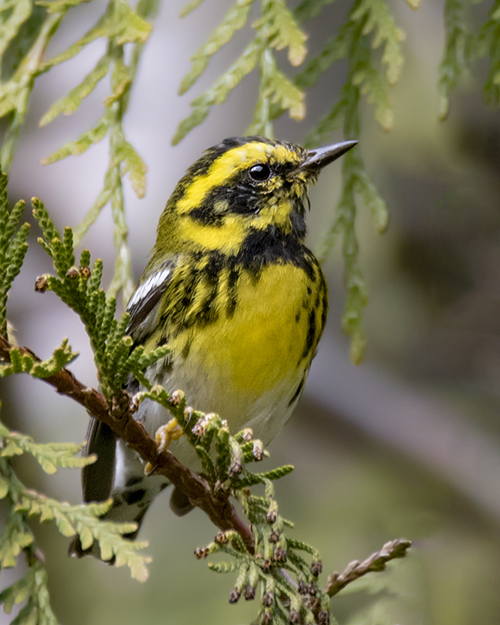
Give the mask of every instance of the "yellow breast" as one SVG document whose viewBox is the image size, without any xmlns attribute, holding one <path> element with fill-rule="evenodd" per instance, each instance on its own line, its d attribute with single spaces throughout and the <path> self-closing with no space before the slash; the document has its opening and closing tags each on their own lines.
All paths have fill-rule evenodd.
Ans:
<svg viewBox="0 0 500 625">
<path fill-rule="evenodd" d="M 184 359 L 183 365 L 200 376 L 200 368 L 211 380 L 215 378 L 229 385 L 228 390 L 236 390 L 248 395 L 258 396 L 280 384 L 288 378 L 295 380 L 298 370 L 303 371 L 308 368 L 322 331 L 326 301 L 326 286 L 320 274 L 314 284 L 303 269 L 289 264 L 276 264 L 264 268 L 257 277 L 249 270 L 242 271 L 238 279 L 234 309 L 227 315 L 228 291 L 225 287 L 228 278 L 223 272 L 219 279 L 218 291 L 211 304 L 216 318 L 214 322 L 194 325 L 181 332 L 170 341 L 173 359 Z"/>
</svg>

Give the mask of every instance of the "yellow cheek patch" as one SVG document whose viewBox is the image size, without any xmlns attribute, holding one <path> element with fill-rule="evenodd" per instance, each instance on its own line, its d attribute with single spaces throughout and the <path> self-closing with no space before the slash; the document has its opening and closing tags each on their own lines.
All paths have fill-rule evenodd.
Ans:
<svg viewBox="0 0 500 625">
<path fill-rule="evenodd" d="M 227 151 L 214 161 L 205 175 L 195 177 L 178 203 L 176 209 L 179 214 L 185 214 L 201 205 L 206 197 L 214 188 L 226 184 L 235 174 L 244 169 L 248 169 L 255 164 L 262 162 L 287 162 L 300 161 L 299 155 L 281 145 L 271 145 L 264 143 L 254 142 Z"/>
<path fill-rule="evenodd" d="M 291 202 L 287 200 L 282 200 L 280 201 L 270 201 L 266 207 L 260 211 L 259 215 L 252 223 L 253 227 L 264 230 L 271 225 L 277 225 L 286 234 L 290 233 L 292 229 L 290 214 L 293 208 Z"/>
</svg>

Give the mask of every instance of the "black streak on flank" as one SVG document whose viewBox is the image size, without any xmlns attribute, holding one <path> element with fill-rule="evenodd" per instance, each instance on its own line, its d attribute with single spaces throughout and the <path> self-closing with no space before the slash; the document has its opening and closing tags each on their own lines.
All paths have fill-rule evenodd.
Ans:
<svg viewBox="0 0 500 625">
<path fill-rule="evenodd" d="M 289 403 L 288 406 L 290 406 L 295 403 L 294 402 L 298 400 L 304 387 L 305 381 L 305 377 L 303 377 Z"/>
<path fill-rule="evenodd" d="M 146 492 L 145 489 L 138 489 L 134 491 L 127 491 L 123 493 L 123 498 L 124 502 L 128 505 L 132 505 L 142 500 Z"/>
<path fill-rule="evenodd" d="M 314 309 L 310 311 L 308 323 L 308 330 L 307 334 L 306 343 L 301 359 L 305 358 L 309 354 L 311 353 L 314 343 L 316 332 L 316 312 Z"/>
</svg>

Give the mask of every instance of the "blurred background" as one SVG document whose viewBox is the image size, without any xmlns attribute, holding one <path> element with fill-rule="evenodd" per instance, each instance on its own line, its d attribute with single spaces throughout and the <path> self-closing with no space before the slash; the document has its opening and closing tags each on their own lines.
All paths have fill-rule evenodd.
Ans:
<svg viewBox="0 0 500 625">
<path fill-rule="evenodd" d="M 272 444 L 268 467 L 293 462 L 297 471 L 276 485 L 282 513 L 295 521 L 294 537 L 312 542 L 323 554 L 325 571 L 342 570 L 351 559 L 363 559 L 390 539 L 404 537 L 415 541 L 409 558 L 396 562 L 357 593 L 342 593 L 331 606 L 339 623 L 353 622 L 376 599 L 376 607 L 362 623 L 420 625 L 497 625 L 500 620 L 500 400 L 497 381 L 500 376 L 500 120 L 497 111 L 484 107 L 480 89 L 488 68 L 478 65 L 476 77 L 466 79 L 454 95 L 447 122 L 438 122 L 437 71 L 443 45 L 443 0 L 432 0 L 413 13 L 404 2 L 390 3 L 405 33 L 405 65 L 400 83 L 392 90 L 396 125 L 387 135 L 376 125 L 369 105 L 364 112 L 360 147 L 367 169 L 390 207 L 390 227 L 384 236 L 377 235 L 368 211 L 359 210 L 360 261 L 371 296 L 363 318 L 368 341 L 365 362 L 358 368 L 349 362 L 349 344 L 339 328 L 344 302 L 341 259 L 337 249 L 325 264 L 331 303 L 328 325 L 300 405 L 284 432 Z M 228 136 L 243 134 L 251 118 L 258 78 L 250 76 L 236 89 L 225 105 L 214 109 L 205 123 L 174 148 L 169 144 L 178 122 L 188 114 L 190 100 L 209 86 L 243 48 L 244 33 L 217 55 L 195 89 L 180 98 L 176 92 L 192 55 L 232 2 L 207 2 L 180 22 L 183 0 L 163 1 L 153 32 L 144 52 L 125 121 L 126 134 L 148 165 L 147 197 L 139 201 L 126 183 L 126 199 L 135 276 L 140 277 L 153 243 L 158 217 L 177 180 L 205 148 Z M 66 557 L 67 541 L 52 527 L 34 526 L 46 556 L 54 608 L 61 623 L 70 624 L 249 623 L 257 606 L 243 602 L 230 607 L 228 598 L 234 579 L 215 575 L 193 556 L 194 549 L 211 541 L 216 531 L 199 510 L 180 520 L 170 512 L 166 495 L 153 505 L 141 533 L 154 557 L 146 585 L 131 580 L 127 570 L 111 568 L 92 559 L 74 561 Z M 97 41 L 75 58 L 37 79 L 28 117 L 11 172 L 10 199 L 41 197 L 59 228 L 78 224 L 100 191 L 107 162 L 106 140 L 81 155 L 43 168 L 39 161 L 94 123 L 109 92 L 102 83 L 74 116 L 59 118 L 43 129 L 37 123 L 50 104 L 77 85 L 102 54 L 104 43 Z M 88 385 L 96 384 L 90 349 L 78 320 L 51 295 L 33 292 L 35 276 L 52 269 L 33 231 L 29 255 L 9 301 L 9 318 L 16 327 L 18 340 L 44 358 L 66 336 L 80 356 L 71 368 Z M 19 376 L 1 384 L 2 421 L 40 440 L 84 441 L 87 424 L 86 412 L 41 383 Z M 345 67 L 337 64 L 308 96 L 308 118 L 302 123 L 280 118 L 275 127 L 276 137 L 300 143 L 318 117 L 330 110 L 345 77 Z M 339 189 L 340 167 L 333 165 L 312 191 L 309 221 L 311 247 L 331 221 Z M 81 501 L 78 471 L 63 471 L 50 478 L 24 458 L 16 467 L 28 486 L 73 503 Z M 47 54 L 52 57 L 86 32 L 105 8 L 102 0 L 72 9 Z M 316 53 L 342 22 L 351 2 L 339 0 L 308 25 L 310 54 Z M 104 260 L 109 278 L 114 263 L 110 212 L 106 209 L 83 243 Z M 19 573 L 2 574 L 2 584 L 10 583 Z M 11 621 L 1 612 L 0 624 Z"/>
</svg>

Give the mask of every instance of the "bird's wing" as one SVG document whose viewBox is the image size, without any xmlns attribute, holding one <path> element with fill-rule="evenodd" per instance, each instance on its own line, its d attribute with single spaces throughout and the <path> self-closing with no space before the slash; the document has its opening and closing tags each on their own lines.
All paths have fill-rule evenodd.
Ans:
<svg viewBox="0 0 500 625">
<path fill-rule="evenodd" d="M 130 315 L 130 320 L 127 329 L 127 333 L 132 336 L 135 343 L 140 342 L 143 336 L 151 331 L 156 324 L 156 314 L 158 305 L 162 297 L 165 293 L 171 281 L 172 276 L 177 260 L 175 257 L 167 261 L 159 268 L 142 279 L 129 301 L 127 307 L 127 311 Z"/>
<path fill-rule="evenodd" d="M 93 464 L 85 466 L 82 471 L 82 486 L 84 501 L 104 501 L 110 497 L 114 479 L 116 447 L 116 437 L 112 430 L 105 424 L 91 418 L 87 435 L 87 444 L 83 455 L 97 454 L 97 460 Z M 166 262 L 156 271 L 143 278 L 129 301 L 127 309 L 131 318 L 126 332 L 133 337 L 135 343 L 139 342 L 154 329 L 156 323 L 158 305 L 170 282 L 172 273 L 176 263 L 175 258 Z"/>
</svg>

